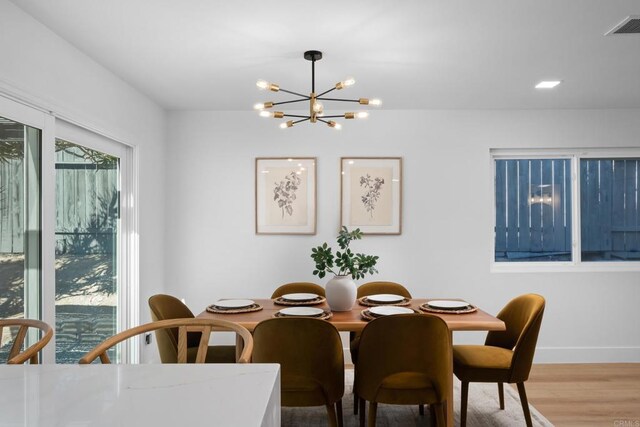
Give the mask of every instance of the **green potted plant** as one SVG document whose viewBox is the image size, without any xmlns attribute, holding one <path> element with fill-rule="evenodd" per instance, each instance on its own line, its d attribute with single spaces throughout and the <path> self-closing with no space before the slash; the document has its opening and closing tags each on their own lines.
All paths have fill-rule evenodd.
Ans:
<svg viewBox="0 0 640 427">
<path fill-rule="evenodd" d="M 326 242 L 322 245 L 312 249 L 311 257 L 315 263 L 313 275 L 323 278 L 328 272 L 335 276 L 326 284 L 326 295 L 327 301 L 332 311 L 351 311 L 356 299 L 357 291 L 354 280 L 363 278 L 367 274 L 373 274 L 378 272 L 375 267 L 379 257 L 360 253 L 353 253 L 349 247 L 351 241 L 362 239 L 362 233 L 359 228 L 350 232 L 343 226 L 337 237 L 337 242 L 341 250 L 333 252 Z"/>
</svg>

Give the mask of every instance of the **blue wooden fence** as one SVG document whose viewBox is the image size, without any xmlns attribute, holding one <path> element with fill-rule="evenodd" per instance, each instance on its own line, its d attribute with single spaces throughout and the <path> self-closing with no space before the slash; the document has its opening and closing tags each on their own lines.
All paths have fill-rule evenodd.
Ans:
<svg viewBox="0 0 640 427">
<path fill-rule="evenodd" d="M 496 215 L 495 238 L 495 253 L 496 261 L 530 261 L 571 260 L 571 165 L 568 159 L 539 159 L 537 160 L 498 160 L 494 163 L 496 168 L 495 179 Z"/>
<path fill-rule="evenodd" d="M 100 167 L 74 155 L 69 150 L 56 152 L 56 252 L 82 254 L 91 253 L 112 253 L 119 207 L 117 186 L 118 170 L 114 167 Z M 24 227 L 23 221 L 24 195 L 23 161 L 19 159 L 13 159 L 0 163 L 0 253 L 24 253 L 23 243 Z"/>
<path fill-rule="evenodd" d="M 583 260 L 640 260 L 640 202 L 639 198 L 640 176 L 640 159 L 581 159 L 580 164 L 581 208 L 581 236 Z"/>
</svg>

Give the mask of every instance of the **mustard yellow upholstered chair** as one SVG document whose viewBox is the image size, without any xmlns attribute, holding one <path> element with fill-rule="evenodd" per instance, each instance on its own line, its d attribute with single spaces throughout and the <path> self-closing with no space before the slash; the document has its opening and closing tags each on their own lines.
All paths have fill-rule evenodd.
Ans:
<svg viewBox="0 0 640 427">
<path fill-rule="evenodd" d="M 527 427 L 532 425 L 524 384 L 529 375 L 546 302 L 542 296 L 534 294 L 526 294 L 518 297 L 509 302 L 500 312 L 497 317 L 506 323 L 506 330 L 497 332 L 493 331 L 488 333 L 484 346 L 478 345 L 453 345 L 454 373 L 462 382 L 461 391 L 461 426 L 466 426 L 468 391 L 469 382 L 497 382 L 498 386 L 500 408 L 504 410 L 504 398 L 503 383 L 517 383 L 519 393 Z"/>
<path fill-rule="evenodd" d="M 402 285 L 396 282 L 382 281 L 375 281 L 366 283 L 358 287 L 357 292 L 357 299 L 367 296 L 379 294 L 391 294 L 400 295 L 406 298 L 412 298 L 411 293 Z M 355 365 L 357 363 L 358 353 L 358 347 L 360 334 L 355 332 L 350 332 L 350 351 L 352 363 Z M 354 388 L 354 414 L 357 414 L 359 406 Z M 424 409 L 421 405 L 420 412 L 423 415 Z"/>
<path fill-rule="evenodd" d="M 6 328 L 10 329 L 16 327 L 18 328 L 16 335 L 13 339 L 13 343 L 8 354 L 6 364 L 24 364 L 27 360 L 31 364 L 39 364 L 38 356 L 39 352 L 46 346 L 53 336 L 53 329 L 46 323 L 38 320 L 26 319 L 7 319 L 5 320 L 0 320 L 0 347 L 6 343 L 1 343 L 3 335 L 3 329 Z M 35 343 L 21 351 L 29 328 L 35 329 L 39 330 L 40 338 Z"/>
<path fill-rule="evenodd" d="M 358 287 L 357 292 L 357 298 L 360 298 L 366 296 L 378 294 L 392 294 L 399 295 L 403 296 L 407 298 L 412 298 L 411 293 L 402 285 L 398 283 L 386 281 L 375 281 L 366 283 Z"/>
<path fill-rule="evenodd" d="M 252 362 L 257 363 L 279 363 L 281 367 L 281 406 L 290 407 L 326 406 L 330 426 L 342 425 L 342 399 L 344 392 L 344 361 L 341 340 L 337 329 L 331 324 L 323 320 L 310 318 L 275 318 L 260 322 L 253 331 L 254 347 Z"/>
<path fill-rule="evenodd" d="M 148 301 L 151 312 L 152 321 L 191 318 L 195 318 L 190 309 L 178 299 L 169 295 L 159 294 L 150 297 Z M 155 331 L 158 349 L 162 363 L 177 363 L 178 335 L 178 328 L 172 329 L 160 329 Z M 209 346 L 206 356 L 206 363 L 235 363 L 236 359 L 236 347 L 232 345 L 225 346 L 219 345 L 214 346 Z M 199 345 L 201 334 L 196 332 L 189 332 L 187 346 L 188 350 L 188 361 L 193 362 Z"/>
<path fill-rule="evenodd" d="M 448 374 L 451 370 L 451 353 L 450 332 L 445 322 L 437 316 L 422 314 L 407 314 L 382 317 L 372 321 L 363 328 L 360 340 L 360 352 L 358 362 L 355 368 L 355 389 L 360 401 L 360 425 L 364 427 L 365 407 L 365 400 L 370 402 L 368 426 L 375 426 L 376 419 L 377 403 L 414 405 L 429 404 L 438 426 L 445 425 L 446 400 L 449 393 L 449 381 Z"/>
<path fill-rule="evenodd" d="M 294 282 L 279 286 L 273 293 L 271 297 L 273 299 L 291 293 L 314 293 L 321 296 L 325 297 L 325 289 L 321 286 L 314 283 L 308 282 Z"/>
<path fill-rule="evenodd" d="M 235 323 L 226 320 L 210 319 L 184 318 L 182 319 L 175 319 L 156 321 L 141 325 L 121 332 L 109 338 L 84 355 L 80 360 L 79 364 L 89 364 L 99 358 L 102 364 L 110 364 L 111 362 L 107 352 L 116 345 L 130 338 L 145 333 L 165 329 L 178 329 L 177 363 L 186 363 L 191 362 L 189 349 L 187 348 L 188 334 L 193 331 L 198 331 L 200 341 L 194 352 L 193 363 L 206 363 L 208 344 L 212 331 L 233 331 L 243 339 L 243 349 L 239 356 L 238 363 L 250 363 L 253 346 L 253 339 L 250 332 L 245 328 Z"/>
</svg>

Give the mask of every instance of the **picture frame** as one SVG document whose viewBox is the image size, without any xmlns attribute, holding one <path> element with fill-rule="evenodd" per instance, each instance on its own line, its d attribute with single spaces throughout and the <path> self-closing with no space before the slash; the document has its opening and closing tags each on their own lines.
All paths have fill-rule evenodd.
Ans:
<svg viewBox="0 0 640 427">
<path fill-rule="evenodd" d="M 257 157 L 255 161 L 255 234 L 288 235 L 292 234 L 311 235 L 316 234 L 316 212 L 317 196 L 316 173 L 317 157 Z"/>
<path fill-rule="evenodd" d="M 349 230 L 359 228 L 364 234 L 375 235 L 400 235 L 402 231 L 402 157 L 341 157 L 341 227 L 346 226 Z"/>
</svg>

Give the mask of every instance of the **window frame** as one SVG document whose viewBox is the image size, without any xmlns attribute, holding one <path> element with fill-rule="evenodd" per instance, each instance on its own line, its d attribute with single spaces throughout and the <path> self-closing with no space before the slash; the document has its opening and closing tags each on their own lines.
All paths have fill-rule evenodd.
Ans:
<svg viewBox="0 0 640 427">
<path fill-rule="evenodd" d="M 592 261 L 582 262 L 581 257 L 581 223 L 580 200 L 580 183 L 579 174 L 580 160 L 598 158 L 640 158 L 640 148 L 602 148 L 548 149 L 544 148 L 508 149 L 490 149 L 491 190 L 490 261 L 490 272 L 495 273 L 516 272 L 520 273 L 533 272 L 634 272 L 640 271 L 640 261 Z M 572 227 L 571 231 L 572 241 L 572 261 L 508 262 L 495 262 L 496 193 L 496 160 L 516 160 L 532 159 L 571 159 L 571 207 Z"/>
</svg>

